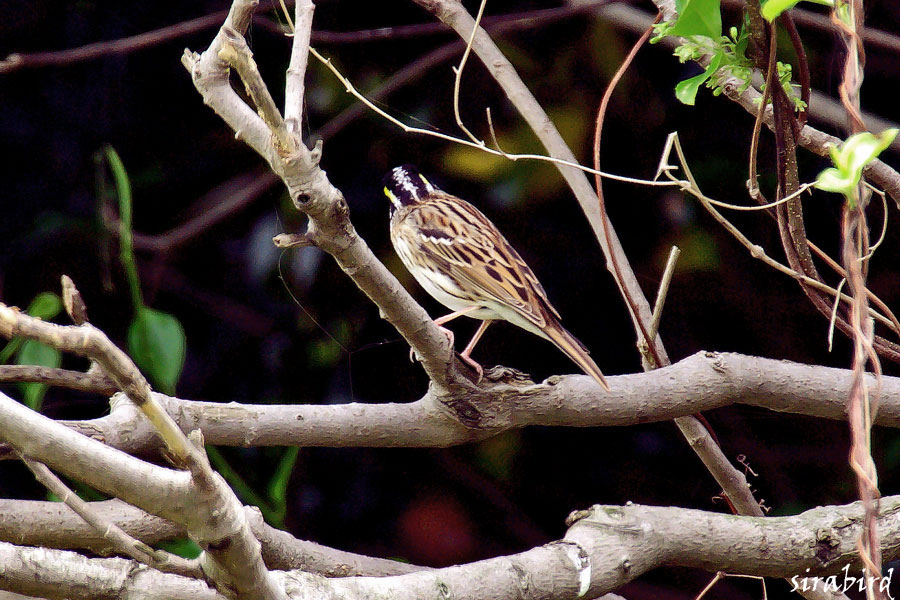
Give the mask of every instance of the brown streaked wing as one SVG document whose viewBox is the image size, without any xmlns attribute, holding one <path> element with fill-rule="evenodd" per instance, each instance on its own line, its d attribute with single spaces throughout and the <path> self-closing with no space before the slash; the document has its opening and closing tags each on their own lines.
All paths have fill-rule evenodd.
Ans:
<svg viewBox="0 0 900 600">
<path fill-rule="evenodd" d="M 435 193 L 410 211 L 406 218 L 413 222 L 404 224 L 417 232 L 415 242 L 423 256 L 435 262 L 440 270 L 474 288 L 479 293 L 511 308 L 542 329 L 547 323 L 546 310 L 559 318 L 559 315 L 549 302 L 543 288 L 529 267 L 494 225 L 472 205 L 458 198 L 441 193 Z"/>
</svg>

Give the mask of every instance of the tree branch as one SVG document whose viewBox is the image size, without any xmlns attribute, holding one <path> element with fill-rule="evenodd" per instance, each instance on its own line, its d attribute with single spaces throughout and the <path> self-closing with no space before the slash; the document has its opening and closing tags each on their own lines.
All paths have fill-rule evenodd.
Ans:
<svg viewBox="0 0 900 600">
<path fill-rule="evenodd" d="M 298 569 L 322 574 L 329 577 L 395 575 L 422 570 L 426 568 L 399 561 L 373 558 L 331 548 L 312 542 L 298 539 L 265 523 L 259 510 L 254 507 L 243 507 L 255 537 L 261 542 L 263 557 L 268 568 L 283 570 Z M 109 555 L 116 550 L 101 532 L 86 523 L 59 502 L 52 502 L 0 499 L 0 540 L 16 544 L 61 549 L 82 549 L 101 555 Z M 104 520 L 115 524 L 128 534 L 149 545 L 188 535 L 183 525 L 155 516 L 117 499 L 88 503 L 91 510 Z"/>
<path fill-rule="evenodd" d="M 663 421 L 738 403 L 784 412 L 838 420 L 846 419 L 845 402 L 850 383 L 851 371 L 727 353 L 701 352 L 668 367 L 649 372 L 614 377 L 613 392 L 605 393 L 586 375 L 555 376 L 540 384 L 511 378 L 507 369 L 487 369 L 485 377 L 489 387 L 484 395 L 457 398 L 456 405 L 466 410 L 467 421 L 429 393 L 411 403 L 311 405 L 254 405 L 187 401 L 156 394 L 157 398 L 184 430 L 201 429 L 208 444 L 248 447 L 278 445 L 341 447 L 445 447 L 485 439 L 506 430 L 532 426 L 601 427 Z M 157 444 L 152 430 L 129 404 L 118 402 L 110 414 L 95 420 L 63 422 L 71 428 L 129 453 L 153 452 Z M 883 376 L 881 382 L 881 398 L 876 424 L 900 429 L 900 378 Z"/>
<path fill-rule="evenodd" d="M 96 532 L 100 533 L 105 542 L 110 543 L 115 551 L 126 555 L 141 563 L 163 572 L 179 574 L 189 577 L 202 577 L 203 574 L 198 561 L 185 559 L 179 556 L 160 550 L 156 550 L 130 535 L 104 515 L 94 510 L 91 504 L 82 500 L 43 464 L 24 457 L 23 462 L 38 480 Z"/>
<path fill-rule="evenodd" d="M 57 386 L 80 391 L 111 395 L 118 390 L 115 383 L 103 373 L 95 371 L 85 372 L 31 365 L 0 365 L 0 382 L 4 383 L 27 382 L 34 382 Z"/>
<path fill-rule="evenodd" d="M 597 506 L 573 513 L 568 519 L 569 529 L 563 539 L 517 554 L 452 567 L 388 577 L 354 577 L 330 579 L 304 572 L 273 572 L 273 576 L 296 598 L 318 597 L 327 600 L 348 600 L 378 597 L 424 600 L 518 600 L 524 596 L 564 600 L 596 597 L 617 588 L 659 566 L 680 566 L 748 575 L 790 578 L 838 573 L 844 566 L 859 567 L 855 538 L 861 529 L 862 509 L 859 502 L 843 506 L 819 507 L 791 517 L 742 517 L 674 507 L 627 506 Z M 21 593 L 38 594 L 48 598 L 96 598 L 100 589 L 106 598 L 124 598 L 137 589 L 150 590 L 169 599 L 221 598 L 186 578 L 146 570 L 129 578 L 132 562 L 121 559 L 88 559 L 67 551 L 28 548 L 0 542 L 0 563 L 8 566 L 0 575 L 0 587 Z M 900 496 L 882 498 L 882 511 L 878 521 L 886 560 L 900 556 Z M 74 579 L 89 568 L 94 581 L 90 591 L 72 584 Z"/>
</svg>

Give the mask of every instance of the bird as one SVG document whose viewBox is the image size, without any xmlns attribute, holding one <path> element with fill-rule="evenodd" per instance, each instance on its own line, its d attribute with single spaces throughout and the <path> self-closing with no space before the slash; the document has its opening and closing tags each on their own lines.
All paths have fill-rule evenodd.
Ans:
<svg viewBox="0 0 900 600">
<path fill-rule="evenodd" d="M 489 325 L 496 320 L 504 320 L 550 341 L 606 390 L 610 389 L 601 371 L 589 355 L 584 345 L 561 325 L 559 313 L 551 304 L 543 287 L 530 268 L 493 223 L 472 204 L 433 185 L 413 165 L 402 165 L 391 170 L 384 178 L 384 192 L 390 202 L 390 237 L 395 251 L 409 272 L 428 293 L 452 312 L 434 321 L 453 343 L 453 334 L 443 324 L 463 315 L 482 320 L 472 339 L 459 356 L 477 372 L 479 382 L 484 370 L 470 355 Z"/>
</svg>

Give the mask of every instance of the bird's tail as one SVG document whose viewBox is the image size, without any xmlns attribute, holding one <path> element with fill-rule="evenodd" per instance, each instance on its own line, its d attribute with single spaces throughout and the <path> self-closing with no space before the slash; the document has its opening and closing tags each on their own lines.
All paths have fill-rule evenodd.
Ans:
<svg viewBox="0 0 900 600">
<path fill-rule="evenodd" d="M 596 380 L 601 386 L 605 390 L 609 393 L 610 389 L 602 373 L 597 365 L 590 357 L 588 351 L 581 342 L 558 323 L 551 323 L 542 331 L 548 338 L 553 343 L 582 369 L 587 374 Z"/>
</svg>

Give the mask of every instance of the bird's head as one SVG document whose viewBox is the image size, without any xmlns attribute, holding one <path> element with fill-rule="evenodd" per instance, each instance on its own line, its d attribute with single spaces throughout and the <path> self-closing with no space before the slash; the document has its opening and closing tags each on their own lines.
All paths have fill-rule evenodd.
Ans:
<svg viewBox="0 0 900 600">
<path fill-rule="evenodd" d="M 435 187 L 411 165 L 404 165 L 393 168 L 384 178 L 384 193 L 392 203 L 392 212 L 403 206 L 415 205 L 428 195 L 435 191 Z"/>
</svg>

